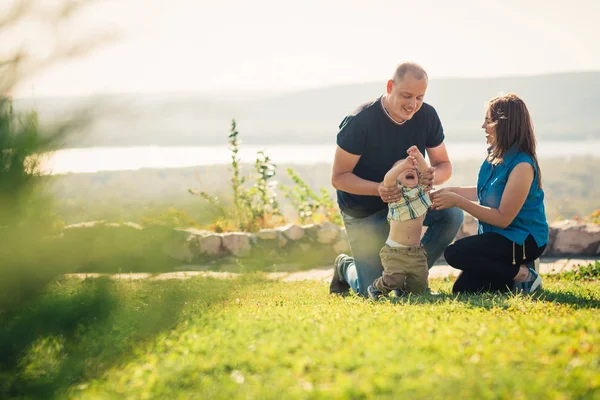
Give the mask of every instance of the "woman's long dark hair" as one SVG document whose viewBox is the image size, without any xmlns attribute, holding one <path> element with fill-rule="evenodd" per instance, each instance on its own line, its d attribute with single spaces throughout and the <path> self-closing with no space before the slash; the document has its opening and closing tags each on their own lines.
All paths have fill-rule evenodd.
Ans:
<svg viewBox="0 0 600 400">
<path fill-rule="evenodd" d="M 488 159 L 493 165 L 497 165 L 503 161 L 504 154 L 515 144 L 518 150 L 531 156 L 535 163 L 538 175 L 538 187 L 542 188 L 542 177 L 536 153 L 536 141 L 534 133 L 533 124 L 528 110 L 523 100 L 513 93 L 506 94 L 498 96 L 490 100 L 488 106 L 490 117 L 490 121 L 487 125 L 495 127 L 495 134 L 493 138 L 493 142 L 488 155 Z"/>
</svg>

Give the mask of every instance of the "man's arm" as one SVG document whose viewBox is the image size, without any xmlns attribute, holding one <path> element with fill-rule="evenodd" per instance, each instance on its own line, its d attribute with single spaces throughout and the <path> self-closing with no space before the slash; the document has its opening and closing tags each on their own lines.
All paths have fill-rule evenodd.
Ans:
<svg viewBox="0 0 600 400">
<path fill-rule="evenodd" d="M 451 177 L 452 173 L 452 165 L 449 158 L 445 144 L 441 143 L 439 146 L 432 148 L 425 148 L 430 161 L 431 165 L 434 170 L 434 175 L 433 184 L 437 185 L 441 184 L 445 182 Z"/>
<path fill-rule="evenodd" d="M 332 171 L 332 176 L 331 181 L 334 188 L 348 193 L 360 195 L 365 195 L 380 196 L 378 188 L 379 183 L 366 180 L 359 177 L 353 173 L 353 171 L 361 156 L 350 153 L 344 150 L 338 145 L 336 151 Z"/>
</svg>

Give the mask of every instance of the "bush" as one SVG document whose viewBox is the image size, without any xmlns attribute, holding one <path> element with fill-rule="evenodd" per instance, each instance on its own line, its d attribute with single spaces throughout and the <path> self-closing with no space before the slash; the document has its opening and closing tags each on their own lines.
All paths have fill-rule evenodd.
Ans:
<svg viewBox="0 0 600 400">
<path fill-rule="evenodd" d="M 592 281 L 600 279 L 600 261 L 595 261 L 594 263 L 586 266 L 579 266 L 576 270 L 563 272 L 556 275 L 556 279 L 561 279 L 579 281 Z"/>
<path fill-rule="evenodd" d="M 219 198 L 204 191 L 189 189 L 189 192 L 202 198 L 217 210 L 217 220 L 209 227 L 216 232 L 231 231 L 242 231 L 251 232 L 284 224 L 285 220 L 281 213 L 277 200 L 276 183 L 275 179 L 276 173 L 276 166 L 264 152 L 258 152 L 254 165 L 255 172 L 254 183 L 247 185 L 253 181 L 241 175 L 240 168 L 239 149 L 240 143 L 238 138 L 239 133 L 236 129 L 236 123 L 233 119 L 229 137 L 230 148 L 232 153 L 231 158 L 232 175 L 231 180 L 231 186 L 233 197 L 232 204 L 228 206 L 223 204 Z"/>
<path fill-rule="evenodd" d="M 251 179 L 241 175 L 239 153 L 240 142 L 235 120 L 233 119 L 229 137 L 230 148 L 232 153 L 231 158 L 232 178 L 231 176 L 232 203 L 226 206 L 219 198 L 204 191 L 189 189 L 189 192 L 200 197 L 208 202 L 216 210 L 217 217 L 215 221 L 209 228 L 217 232 L 234 231 L 254 232 L 264 228 L 271 228 L 284 224 L 287 220 L 282 214 L 277 198 L 276 165 L 271 162 L 270 157 L 260 150 L 257 154 L 254 166 L 256 173 Z M 293 169 L 287 169 L 287 173 L 295 185 L 293 187 L 281 186 L 285 197 L 290 201 L 301 223 L 330 221 L 342 225 L 341 217 L 334 201 L 329 195 L 325 188 L 321 188 L 321 195 L 316 195 Z"/>
<path fill-rule="evenodd" d="M 590 217 L 591 222 L 595 224 L 600 224 L 600 210 L 597 210 L 591 214 Z"/>
<path fill-rule="evenodd" d="M 296 212 L 301 223 L 329 221 L 342 226 L 342 220 L 336 204 L 329 194 L 326 188 L 321 188 L 321 196 L 317 195 L 300 177 L 293 169 L 288 168 L 287 173 L 295 184 L 293 187 L 281 186 L 285 197 L 290 201 Z"/>
</svg>

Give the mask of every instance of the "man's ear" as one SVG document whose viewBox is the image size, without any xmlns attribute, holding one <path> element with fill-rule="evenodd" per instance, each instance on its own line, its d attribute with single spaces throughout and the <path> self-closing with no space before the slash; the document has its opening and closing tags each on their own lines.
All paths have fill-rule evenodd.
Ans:
<svg viewBox="0 0 600 400">
<path fill-rule="evenodd" d="M 394 83 L 392 79 L 388 80 L 387 85 L 387 94 L 390 94 L 392 89 L 393 83 Z"/>
</svg>

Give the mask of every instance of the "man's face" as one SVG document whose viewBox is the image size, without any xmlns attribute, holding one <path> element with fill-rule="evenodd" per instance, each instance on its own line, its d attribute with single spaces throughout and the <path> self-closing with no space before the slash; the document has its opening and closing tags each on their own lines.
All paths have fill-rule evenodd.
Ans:
<svg viewBox="0 0 600 400">
<path fill-rule="evenodd" d="M 427 87 L 427 78 L 417 79 L 408 71 L 401 81 L 396 82 L 392 80 L 388 81 L 387 90 L 389 111 L 394 118 L 401 121 L 410 120 L 417 111 L 421 108 Z"/>
</svg>

